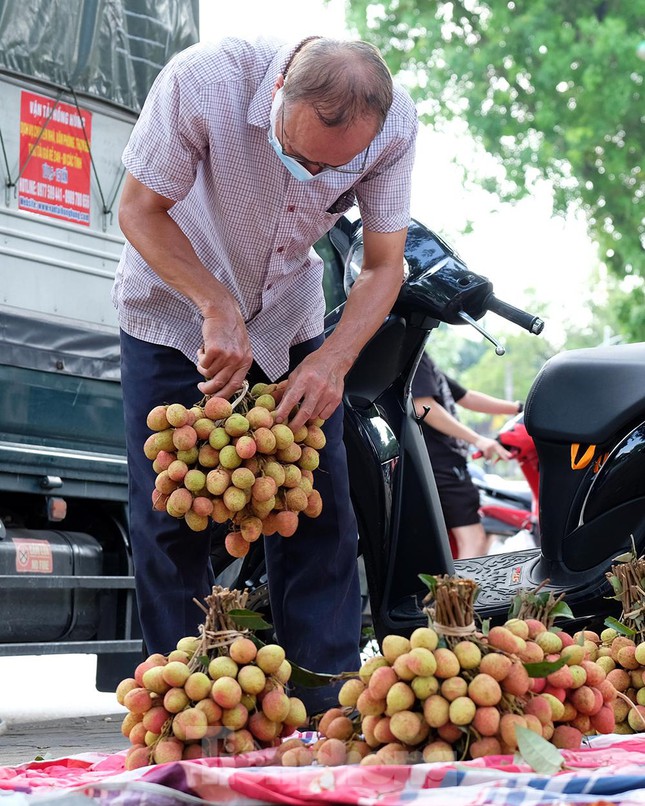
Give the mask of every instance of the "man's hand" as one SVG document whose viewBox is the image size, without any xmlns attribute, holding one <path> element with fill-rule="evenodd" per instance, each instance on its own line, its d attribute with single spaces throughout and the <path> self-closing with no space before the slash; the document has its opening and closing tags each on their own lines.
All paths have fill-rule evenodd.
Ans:
<svg viewBox="0 0 645 806">
<path fill-rule="evenodd" d="M 338 367 L 338 363 L 333 356 L 325 351 L 323 346 L 305 358 L 289 376 L 285 391 L 279 404 L 274 413 L 275 423 L 288 421 L 289 426 L 295 431 L 311 419 L 319 418 L 326 420 L 331 416 L 341 402 L 344 384 L 344 376 Z M 298 405 L 298 411 L 291 420 L 288 419 L 291 412 Z"/>
<path fill-rule="evenodd" d="M 497 440 L 488 438 L 483 436 L 481 436 L 473 443 L 477 450 L 484 458 L 489 460 L 495 457 L 499 459 L 508 460 L 512 459 L 511 455 Z"/>
<path fill-rule="evenodd" d="M 207 380 L 198 384 L 198 388 L 204 395 L 218 395 L 228 399 L 242 386 L 253 360 L 252 350 L 246 327 L 239 311 L 233 305 L 219 313 L 204 318 L 202 329 L 203 339 L 203 346 L 198 353 L 198 370 Z"/>
</svg>

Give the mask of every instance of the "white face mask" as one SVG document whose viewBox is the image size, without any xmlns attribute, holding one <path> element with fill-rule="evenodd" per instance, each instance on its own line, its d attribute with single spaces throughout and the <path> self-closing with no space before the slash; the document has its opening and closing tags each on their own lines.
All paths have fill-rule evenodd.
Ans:
<svg viewBox="0 0 645 806">
<path fill-rule="evenodd" d="M 316 178 L 317 175 L 312 174 L 303 164 L 291 156 L 283 153 L 282 147 L 275 134 L 275 126 L 277 119 L 279 109 L 284 102 L 282 95 L 283 91 L 281 87 L 275 94 L 272 105 L 270 115 L 270 125 L 268 135 L 269 142 L 275 151 L 280 160 L 294 177 L 299 181 L 309 181 Z"/>
</svg>

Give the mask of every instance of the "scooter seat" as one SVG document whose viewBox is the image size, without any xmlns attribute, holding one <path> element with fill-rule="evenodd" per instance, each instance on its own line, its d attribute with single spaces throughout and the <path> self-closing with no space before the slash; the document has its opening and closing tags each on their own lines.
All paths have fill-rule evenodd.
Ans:
<svg viewBox="0 0 645 806">
<path fill-rule="evenodd" d="M 557 354 L 546 362 L 538 374 L 527 397 L 525 416 L 526 429 L 534 439 L 552 442 L 572 442 L 590 445 L 601 445 L 630 423 L 636 425 L 645 418 L 645 342 L 640 343 L 597 347 L 567 351 Z"/>
</svg>

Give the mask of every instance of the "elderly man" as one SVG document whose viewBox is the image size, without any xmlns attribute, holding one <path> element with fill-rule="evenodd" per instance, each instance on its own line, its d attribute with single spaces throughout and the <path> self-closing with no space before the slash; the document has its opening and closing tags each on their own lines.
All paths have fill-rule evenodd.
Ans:
<svg viewBox="0 0 645 806">
<path fill-rule="evenodd" d="M 203 394 L 230 397 L 245 381 L 289 379 L 275 416 L 280 423 L 298 404 L 293 429 L 312 418 L 324 418 L 327 441 L 315 483 L 323 498 L 323 514 L 315 520 L 303 518 L 294 537 L 265 539 L 272 615 L 277 637 L 291 661 L 315 671 L 333 673 L 359 668 L 360 596 L 356 565 L 357 529 L 351 505 L 342 431 L 343 380 L 362 348 L 386 317 L 400 287 L 417 122 L 415 107 L 407 93 L 394 85 L 381 55 L 370 44 L 313 37 L 290 46 L 233 39 L 193 46 L 177 56 L 159 73 L 123 156 L 127 176 L 118 217 L 127 242 L 112 291 L 122 333 L 122 377 L 130 476 L 130 526 L 139 612 L 147 651 L 167 653 L 182 635 L 193 634 L 202 618 L 192 600 L 210 593 L 209 540 L 149 506 L 155 476 L 142 452 L 147 411 L 163 401 L 191 405 Z M 323 336 L 322 264 L 311 246 L 357 201 L 364 224 L 364 266 L 336 330 L 326 341 Z M 311 712 L 333 703 L 333 692 L 313 689 L 304 698 Z"/>
</svg>

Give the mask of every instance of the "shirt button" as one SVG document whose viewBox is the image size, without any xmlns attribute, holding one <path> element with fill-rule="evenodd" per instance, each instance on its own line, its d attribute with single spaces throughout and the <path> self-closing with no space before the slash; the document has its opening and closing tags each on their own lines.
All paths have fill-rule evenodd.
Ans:
<svg viewBox="0 0 645 806">
<path fill-rule="evenodd" d="M 282 253 L 284 251 L 284 247 L 281 246 L 276 249 L 277 254 L 278 253 Z"/>
<path fill-rule="evenodd" d="M 266 290 L 269 291 L 272 287 L 272 285 L 274 284 L 270 283 L 266 285 Z"/>
<path fill-rule="evenodd" d="M 289 205 L 287 208 L 287 212 L 291 213 L 295 212 L 295 206 L 293 205 Z"/>
</svg>

